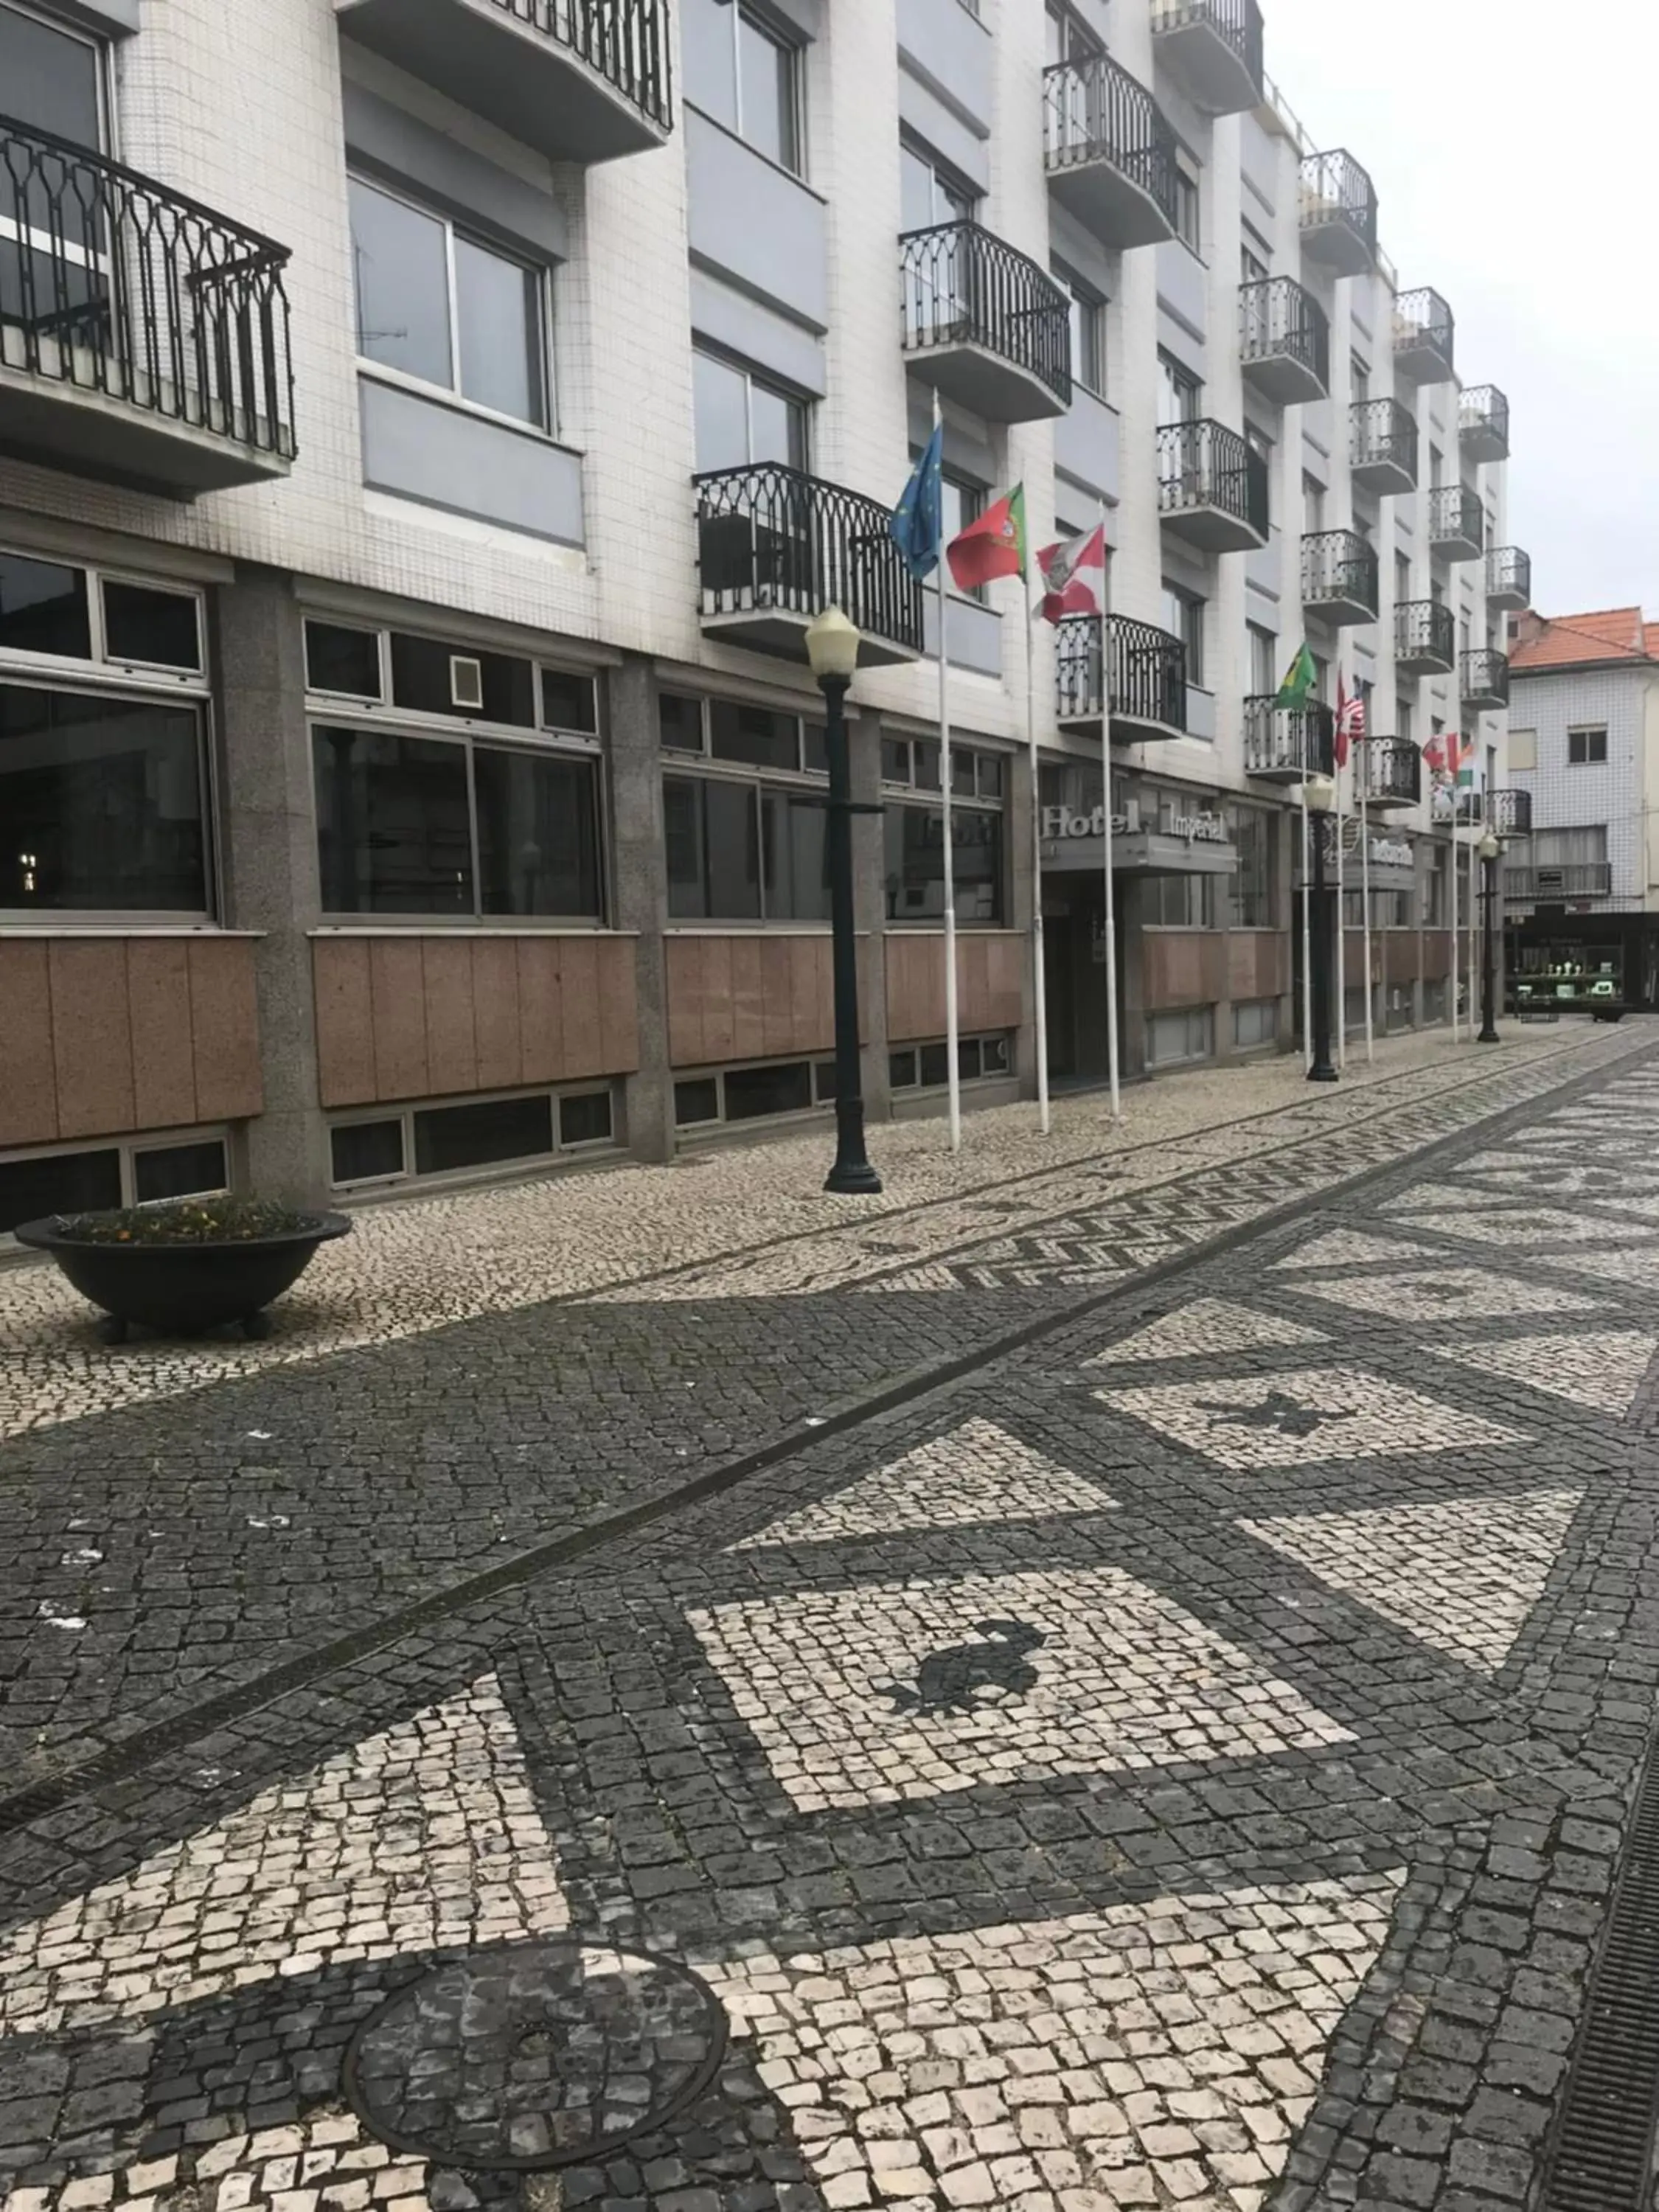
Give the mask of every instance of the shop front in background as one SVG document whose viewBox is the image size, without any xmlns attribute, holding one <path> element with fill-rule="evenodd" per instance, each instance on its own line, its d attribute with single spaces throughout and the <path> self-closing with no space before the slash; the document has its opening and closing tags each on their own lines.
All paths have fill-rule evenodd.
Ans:
<svg viewBox="0 0 1659 2212">
<path fill-rule="evenodd" d="M 1126 1074 L 1211 1058 L 1217 1048 L 1221 938 L 1213 939 L 1217 959 L 1165 957 L 1187 947 L 1152 947 L 1159 933 L 1217 932 L 1232 918 L 1241 860 L 1236 815 L 1199 793 L 1116 775 L 1113 779 L 1112 854 L 1116 927 L 1115 972 L 1121 1065 Z M 1099 768 L 1067 761 L 1042 769 L 1040 843 L 1050 1075 L 1056 1084 L 1103 1082 L 1109 1072 L 1103 781 Z M 1254 864 L 1255 848 L 1247 824 L 1244 847 Z"/>
</svg>

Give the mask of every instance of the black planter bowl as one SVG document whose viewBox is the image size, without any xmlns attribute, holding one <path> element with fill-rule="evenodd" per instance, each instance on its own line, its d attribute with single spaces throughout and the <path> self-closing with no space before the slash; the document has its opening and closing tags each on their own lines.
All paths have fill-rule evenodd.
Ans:
<svg viewBox="0 0 1659 2212">
<path fill-rule="evenodd" d="M 102 1329 L 106 1342 L 124 1342 L 130 1325 L 140 1324 L 162 1334 L 196 1335 L 228 1322 L 240 1322 L 249 1339 L 269 1334 L 265 1308 L 299 1279 L 322 1243 L 349 1234 L 354 1224 L 339 1212 L 302 1215 L 297 1227 L 263 1237 L 168 1244 L 95 1242 L 66 1235 L 63 1217 L 52 1217 L 20 1225 L 13 1232 L 19 1243 L 49 1254 L 70 1284 L 109 1317 Z"/>
</svg>

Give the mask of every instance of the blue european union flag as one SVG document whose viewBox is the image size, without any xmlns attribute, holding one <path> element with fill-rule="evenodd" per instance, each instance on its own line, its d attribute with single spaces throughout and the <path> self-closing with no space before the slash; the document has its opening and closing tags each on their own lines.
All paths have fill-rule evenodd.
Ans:
<svg viewBox="0 0 1659 2212">
<path fill-rule="evenodd" d="M 940 556 L 942 532 L 941 469 L 942 465 L 942 425 L 936 425 L 891 517 L 890 533 L 909 575 L 919 581 L 926 579 L 938 565 Z"/>
</svg>

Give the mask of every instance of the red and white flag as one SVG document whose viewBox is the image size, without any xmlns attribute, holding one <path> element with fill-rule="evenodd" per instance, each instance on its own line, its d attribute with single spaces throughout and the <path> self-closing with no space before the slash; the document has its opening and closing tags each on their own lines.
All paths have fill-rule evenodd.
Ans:
<svg viewBox="0 0 1659 2212">
<path fill-rule="evenodd" d="M 1076 537 L 1039 551 L 1036 558 L 1047 588 L 1040 609 L 1042 617 L 1053 625 L 1070 616 L 1103 616 L 1106 550 L 1103 523 Z"/>
<path fill-rule="evenodd" d="M 1366 734 L 1366 713 L 1364 695 L 1357 690 L 1352 696 L 1346 693 L 1342 678 L 1339 673 L 1337 709 L 1334 734 L 1334 760 L 1338 769 L 1346 767 L 1352 745 L 1363 741 Z"/>
</svg>

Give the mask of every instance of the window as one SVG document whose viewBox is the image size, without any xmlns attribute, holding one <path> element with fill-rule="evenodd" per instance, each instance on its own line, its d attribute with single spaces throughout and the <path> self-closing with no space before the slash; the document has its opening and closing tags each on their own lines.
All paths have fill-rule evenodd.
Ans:
<svg viewBox="0 0 1659 2212">
<path fill-rule="evenodd" d="M 1175 165 L 1175 224 L 1176 234 L 1195 255 L 1201 252 L 1200 186 L 1196 166 L 1182 149 L 1177 149 Z"/>
<path fill-rule="evenodd" d="M 1104 299 L 1061 261 L 1051 262 L 1051 275 L 1067 296 L 1072 371 L 1075 380 L 1094 394 L 1103 397 L 1107 389 L 1106 354 L 1106 307 Z"/>
<path fill-rule="evenodd" d="M 825 845 L 826 811 L 817 796 L 722 779 L 671 775 L 664 778 L 665 817 L 670 916 L 680 920 L 769 921 L 825 921 L 830 913 Z"/>
<path fill-rule="evenodd" d="M 200 595 L 191 591 L 135 581 L 32 556 L 0 551 L 0 658 L 20 657 L 46 661 L 66 661 L 162 673 L 199 684 L 204 667 Z"/>
<path fill-rule="evenodd" d="M 1312 533 L 1322 531 L 1325 526 L 1326 487 L 1311 475 L 1304 471 L 1303 477 L 1304 512 L 1304 527 L 1305 532 Z"/>
<path fill-rule="evenodd" d="M 1203 688 L 1205 678 L 1204 634 L 1206 603 L 1203 599 L 1166 580 L 1164 585 L 1164 626 L 1169 633 L 1180 638 L 1186 649 L 1188 682 L 1195 687 Z"/>
<path fill-rule="evenodd" d="M 677 1079 L 674 1087 L 676 1126 L 688 1127 L 727 1121 L 739 1121 L 802 1112 L 834 1101 L 834 1063 L 797 1060 L 730 1067 Z"/>
<path fill-rule="evenodd" d="M 1607 761 L 1607 733 L 1605 726 L 1569 729 L 1567 763 L 1571 765 L 1605 765 Z"/>
<path fill-rule="evenodd" d="M 1235 805 L 1228 809 L 1230 833 L 1237 854 L 1237 871 L 1227 883 L 1231 902 L 1231 925 L 1236 928 L 1269 929 L 1274 927 L 1274 817 L 1260 809 Z"/>
<path fill-rule="evenodd" d="M 1442 485 L 1443 475 L 1443 455 L 1440 447 L 1431 443 L 1429 448 L 1429 460 L 1430 467 L 1429 482 L 1431 489 L 1437 489 Z"/>
<path fill-rule="evenodd" d="M 906 136 L 901 138 L 901 230 L 907 232 L 974 219 L 979 196 L 972 184 L 942 161 L 918 141 Z"/>
<path fill-rule="evenodd" d="M 941 470 L 941 542 L 947 545 L 984 512 L 986 494 L 984 486 L 958 473 Z M 987 586 L 975 585 L 963 593 L 947 575 L 948 587 L 955 596 L 966 596 L 983 603 L 987 596 Z M 913 459 L 920 457 L 919 447 L 913 454 Z"/>
<path fill-rule="evenodd" d="M 1214 1009 L 1209 1006 L 1150 1015 L 1146 1022 L 1146 1059 L 1149 1069 L 1210 1059 L 1213 1054 Z"/>
<path fill-rule="evenodd" d="M 1160 351 L 1158 356 L 1159 375 L 1159 425 L 1170 425 L 1196 421 L 1201 416 L 1203 390 L 1202 380 L 1169 354 Z"/>
<path fill-rule="evenodd" d="M 451 221 L 357 176 L 349 181 L 359 356 L 367 362 L 459 396 L 482 408 L 544 429 L 551 427 L 546 269 L 535 269 L 461 232 Z"/>
<path fill-rule="evenodd" d="M 1395 605 L 1407 603 L 1411 600 L 1413 591 L 1412 568 L 1409 556 L 1396 551 L 1394 558 Z"/>
<path fill-rule="evenodd" d="M 203 732 L 199 708 L 177 701 L 112 696 L 0 681 L 0 909 L 32 915 L 73 912 L 207 915 L 210 907 L 203 789 Z"/>
<path fill-rule="evenodd" d="M 593 920 L 600 918 L 597 759 L 459 738 L 418 736 L 392 729 L 317 726 L 312 734 L 323 908 L 329 914 L 531 915 Z"/>
<path fill-rule="evenodd" d="M 1276 695 L 1279 688 L 1278 641 L 1276 634 L 1254 623 L 1249 623 L 1248 629 L 1249 663 L 1249 691 L 1255 696 Z"/>
<path fill-rule="evenodd" d="M 0 1160 L 0 1237 L 6 1237 L 21 1223 L 52 1214 L 98 1210 L 221 1193 L 228 1188 L 228 1155 L 224 1136 L 216 1131 L 159 1145 L 130 1141 L 85 1149 L 21 1154 Z"/>
<path fill-rule="evenodd" d="M 659 742 L 663 750 L 691 754 L 742 764 L 822 775 L 826 770 L 822 724 L 761 706 L 663 690 L 658 694 Z"/>
<path fill-rule="evenodd" d="M 1534 772 L 1538 767 L 1538 743 L 1536 729 L 1518 729 L 1511 727 L 1508 736 L 1508 765 L 1512 773 Z"/>
<path fill-rule="evenodd" d="M 689 19 L 684 52 L 687 97 L 766 157 L 794 174 L 804 173 L 799 88 L 800 50 L 769 18 L 746 4 L 722 4 L 702 9 Z"/>
<path fill-rule="evenodd" d="M 1207 875 L 1175 874 L 1146 878 L 1141 915 L 1144 926 L 1209 929 L 1215 927 L 1215 878 Z"/>
<path fill-rule="evenodd" d="M 1235 1002 L 1233 1008 L 1234 1045 L 1236 1048 L 1246 1049 L 1273 1044 L 1278 1038 L 1278 1000 L 1269 999 L 1253 1001 Z"/>
<path fill-rule="evenodd" d="M 337 1121 L 330 1129 L 333 1185 L 343 1188 L 459 1173 L 515 1163 L 531 1164 L 553 1155 L 611 1145 L 614 1138 L 612 1096 L 608 1088 L 566 1093 L 541 1091 L 471 1099 L 451 1105 L 407 1109 Z"/>
<path fill-rule="evenodd" d="M 890 1054 L 890 1086 L 893 1091 L 921 1090 L 945 1086 L 948 1082 L 948 1043 L 945 1039 L 905 1046 Z M 963 1083 L 1006 1078 L 1012 1070 L 1012 1038 L 1006 1033 L 980 1037 L 971 1036 L 958 1038 L 958 1080 Z"/>
<path fill-rule="evenodd" d="M 1266 283 L 1270 277 L 1270 258 L 1267 245 L 1255 234 L 1247 231 L 1241 245 L 1241 281 L 1246 284 Z"/>
<path fill-rule="evenodd" d="M 1048 6 L 1045 15 L 1046 62 L 1049 66 L 1086 60 L 1102 51 L 1098 40 L 1069 10 L 1060 6 Z"/>
<path fill-rule="evenodd" d="M 944 817 L 941 809 L 889 804 L 884 811 L 885 909 L 891 921 L 933 921 L 944 915 Z M 959 924 L 997 926 L 1004 918 L 1004 818 L 1001 811 L 952 803 L 951 842 L 956 917 Z"/>
<path fill-rule="evenodd" d="M 1248 447 L 1267 465 L 1271 466 L 1274 451 L 1274 441 L 1267 433 L 1247 420 L 1243 425 L 1242 434 Z"/>
<path fill-rule="evenodd" d="M 1535 868 L 1576 866 L 1606 864 L 1608 860 L 1607 824 L 1594 825 L 1535 831 L 1525 847 L 1525 863 Z"/>
<path fill-rule="evenodd" d="M 708 471 L 773 461 L 802 471 L 808 467 L 807 403 L 747 368 L 697 344 L 693 354 L 696 457 L 698 471 Z"/>
<path fill-rule="evenodd" d="M 1369 363 L 1357 354 L 1351 356 L 1351 400 L 1357 404 L 1369 400 L 1370 389 L 1370 368 Z"/>
<path fill-rule="evenodd" d="M 104 143 L 102 52 L 94 40 L 21 8 L 0 0 L 0 84 L 4 89 L 0 109 L 25 126 L 50 133 L 97 151 Z"/>
</svg>

